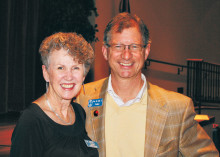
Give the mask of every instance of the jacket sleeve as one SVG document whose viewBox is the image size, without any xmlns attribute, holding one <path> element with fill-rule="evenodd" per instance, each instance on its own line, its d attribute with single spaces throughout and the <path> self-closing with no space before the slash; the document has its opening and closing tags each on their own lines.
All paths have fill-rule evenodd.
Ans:
<svg viewBox="0 0 220 157">
<path fill-rule="evenodd" d="M 180 151 L 183 156 L 188 157 L 202 157 L 217 157 L 220 155 L 219 154 L 214 144 L 210 138 L 204 130 L 198 123 L 198 122 L 194 120 L 195 114 L 194 110 L 194 106 L 192 100 L 190 99 L 185 110 L 183 117 L 182 125 L 180 135 Z"/>
</svg>

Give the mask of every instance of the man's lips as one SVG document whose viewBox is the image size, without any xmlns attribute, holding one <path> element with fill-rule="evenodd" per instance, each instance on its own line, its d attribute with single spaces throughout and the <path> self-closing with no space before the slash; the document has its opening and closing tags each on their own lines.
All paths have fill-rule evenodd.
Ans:
<svg viewBox="0 0 220 157">
<path fill-rule="evenodd" d="M 120 65 L 125 66 L 131 66 L 133 64 L 131 63 L 120 63 Z"/>
</svg>

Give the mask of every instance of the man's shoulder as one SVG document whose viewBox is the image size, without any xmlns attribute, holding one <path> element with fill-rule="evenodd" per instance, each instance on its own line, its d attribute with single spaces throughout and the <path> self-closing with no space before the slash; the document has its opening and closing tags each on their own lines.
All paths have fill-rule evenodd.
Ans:
<svg viewBox="0 0 220 157">
<path fill-rule="evenodd" d="M 87 105 L 88 100 L 92 99 L 96 99 L 100 97 L 100 93 L 101 94 L 105 93 L 108 83 L 108 78 L 106 78 L 96 81 L 85 84 L 81 89 L 76 98 L 74 101 L 78 103 L 83 106 L 84 106 L 85 103 Z"/>
<path fill-rule="evenodd" d="M 181 100 L 179 101 L 184 100 L 190 100 L 190 98 L 189 97 L 185 95 L 174 91 L 168 90 L 162 87 L 149 83 L 148 82 L 149 88 L 148 86 L 149 95 L 150 95 L 154 98 L 160 98 L 160 97 L 170 101 L 174 100 L 173 101 Z"/>
<path fill-rule="evenodd" d="M 105 90 L 106 87 L 107 89 L 108 81 L 108 77 L 106 78 L 104 78 L 93 82 L 87 83 L 82 88 L 80 92 L 80 94 L 84 93 L 84 92 L 88 95 L 94 94 L 94 92 L 97 93 L 102 92 L 100 91 Z"/>
<path fill-rule="evenodd" d="M 101 79 L 93 82 L 87 83 L 83 86 L 85 86 L 85 88 L 90 88 L 94 87 L 95 88 L 100 88 L 107 80 L 108 82 L 108 77 Z"/>
<path fill-rule="evenodd" d="M 180 93 L 178 93 L 174 91 L 168 90 L 158 86 L 157 85 L 149 84 L 149 91 L 148 91 L 150 98 L 159 104 L 161 105 L 159 106 L 165 106 L 170 112 L 172 111 L 177 112 L 185 112 L 186 108 L 192 108 L 193 110 L 193 104 L 192 99 L 187 96 Z"/>
</svg>

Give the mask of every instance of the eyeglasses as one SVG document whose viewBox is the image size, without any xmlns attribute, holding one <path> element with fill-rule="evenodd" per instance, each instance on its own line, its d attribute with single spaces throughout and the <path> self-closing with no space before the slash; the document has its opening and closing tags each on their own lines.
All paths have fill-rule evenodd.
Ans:
<svg viewBox="0 0 220 157">
<path fill-rule="evenodd" d="M 142 49 L 146 47 L 146 45 L 136 44 L 125 45 L 123 44 L 110 44 L 112 45 L 106 44 L 107 46 L 112 48 L 113 51 L 121 52 L 126 49 L 126 46 L 128 46 L 128 49 L 132 52 L 138 52 L 142 50 Z"/>
</svg>

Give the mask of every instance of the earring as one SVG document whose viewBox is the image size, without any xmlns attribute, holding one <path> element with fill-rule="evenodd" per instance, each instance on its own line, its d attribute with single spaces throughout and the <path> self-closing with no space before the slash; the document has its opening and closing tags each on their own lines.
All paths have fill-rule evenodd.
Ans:
<svg viewBox="0 0 220 157">
<path fill-rule="evenodd" d="M 84 94 L 85 95 L 86 94 L 85 91 L 84 82 L 82 83 Z"/>
<path fill-rule="evenodd" d="M 46 82 L 46 93 L 48 90 L 49 82 Z"/>
</svg>

